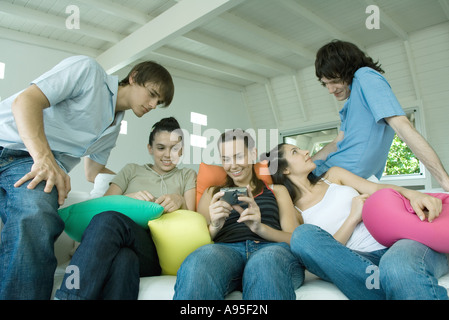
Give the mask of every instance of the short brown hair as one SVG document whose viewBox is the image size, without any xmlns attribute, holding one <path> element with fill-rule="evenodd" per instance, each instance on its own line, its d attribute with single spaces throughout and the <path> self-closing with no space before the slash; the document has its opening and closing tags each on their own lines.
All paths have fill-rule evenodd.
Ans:
<svg viewBox="0 0 449 320">
<path fill-rule="evenodd" d="M 121 86 L 129 85 L 129 78 L 132 77 L 135 82 L 139 85 L 143 86 L 149 82 L 153 83 L 159 86 L 161 91 L 162 99 L 164 107 L 168 107 L 171 103 L 174 95 L 174 87 L 173 80 L 170 74 L 164 67 L 157 63 L 153 61 L 145 61 L 134 66 L 127 76 L 119 82 L 120 87 Z"/>
</svg>

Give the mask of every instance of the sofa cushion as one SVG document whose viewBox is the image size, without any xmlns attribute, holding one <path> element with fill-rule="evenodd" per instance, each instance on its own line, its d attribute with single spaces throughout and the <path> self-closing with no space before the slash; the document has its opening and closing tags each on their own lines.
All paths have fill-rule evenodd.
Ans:
<svg viewBox="0 0 449 320">
<path fill-rule="evenodd" d="M 187 210 L 177 210 L 173 212 L 163 214 L 159 219 L 153 220 L 148 222 L 153 241 L 156 247 L 163 275 L 176 275 L 177 271 L 184 260 L 188 255 L 199 247 L 207 244 L 212 243 L 206 220 L 202 215 L 196 212 Z"/>
</svg>

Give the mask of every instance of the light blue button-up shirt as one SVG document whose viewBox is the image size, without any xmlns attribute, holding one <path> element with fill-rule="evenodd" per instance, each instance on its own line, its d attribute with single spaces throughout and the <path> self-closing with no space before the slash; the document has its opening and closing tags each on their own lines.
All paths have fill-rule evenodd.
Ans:
<svg viewBox="0 0 449 320">
<path fill-rule="evenodd" d="M 74 56 L 64 60 L 31 83 L 37 85 L 50 102 L 50 107 L 44 110 L 44 124 L 46 136 L 51 149 L 55 154 L 55 158 L 62 163 L 65 169 L 69 171 L 79 162 L 81 157 L 88 156 L 97 163 L 106 165 L 111 149 L 115 146 L 124 112 L 115 113 L 118 87 L 118 77 L 107 75 L 100 65 L 93 59 L 85 56 Z M 11 109 L 12 102 L 20 92 L 0 102 L 0 146 L 11 149 L 22 150 L 27 150 L 19 135 Z"/>
</svg>

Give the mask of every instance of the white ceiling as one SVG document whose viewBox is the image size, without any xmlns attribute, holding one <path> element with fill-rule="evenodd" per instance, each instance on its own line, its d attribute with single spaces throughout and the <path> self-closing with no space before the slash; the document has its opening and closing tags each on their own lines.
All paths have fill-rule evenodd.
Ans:
<svg viewBox="0 0 449 320">
<path fill-rule="evenodd" d="M 111 73 L 143 59 L 155 60 L 167 67 L 173 75 L 238 90 L 255 83 L 265 83 L 271 78 L 291 74 L 313 64 L 315 52 L 328 41 L 338 38 L 353 42 L 364 48 L 382 42 L 398 38 L 406 41 L 411 32 L 449 21 L 449 0 L 177 0 L 0 0 L 0 38 L 23 42 L 66 51 L 75 54 L 86 54 L 94 57 Z M 365 23 L 372 13 L 365 13 L 368 5 L 376 5 L 380 10 L 380 30 L 367 30 Z M 80 29 L 68 29 L 75 22 L 77 12 L 79 8 Z"/>
</svg>

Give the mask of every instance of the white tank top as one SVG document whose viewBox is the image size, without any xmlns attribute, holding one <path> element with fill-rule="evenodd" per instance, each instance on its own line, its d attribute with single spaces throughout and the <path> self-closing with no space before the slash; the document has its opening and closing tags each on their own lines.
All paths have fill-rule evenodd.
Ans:
<svg viewBox="0 0 449 320">
<path fill-rule="evenodd" d="M 332 235 L 336 233 L 350 214 L 353 198 L 360 194 L 352 187 L 335 184 L 323 179 L 321 179 L 329 185 L 328 189 L 321 201 L 312 207 L 304 211 L 296 208 L 302 215 L 305 224 L 312 224 L 318 226 Z M 366 228 L 362 221 L 356 227 L 346 245 L 346 246 L 352 250 L 364 252 L 371 252 L 385 248 L 374 239 Z"/>
</svg>

